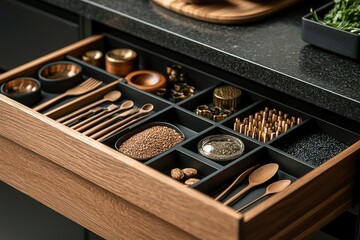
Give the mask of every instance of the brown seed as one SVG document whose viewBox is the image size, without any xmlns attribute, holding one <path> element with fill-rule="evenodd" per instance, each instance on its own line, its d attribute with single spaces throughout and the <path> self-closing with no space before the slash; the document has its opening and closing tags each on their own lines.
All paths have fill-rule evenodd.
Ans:
<svg viewBox="0 0 360 240">
<path fill-rule="evenodd" d="M 176 180 L 181 181 L 185 176 L 184 172 L 179 168 L 175 168 L 171 170 L 171 177 Z"/>
<path fill-rule="evenodd" d="M 201 181 L 199 179 L 195 178 L 190 178 L 185 181 L 185 185 L 190 186 L 194 184 L 199 181 Z"/>
<path fill-rule="evenodd" d="M 185 174 L 186 178 L 193 178 L 197 176 L 197 170 L 194 168 L 185 168 L 183 169 L 182 170 L 184 174 Z"/>
</svg>

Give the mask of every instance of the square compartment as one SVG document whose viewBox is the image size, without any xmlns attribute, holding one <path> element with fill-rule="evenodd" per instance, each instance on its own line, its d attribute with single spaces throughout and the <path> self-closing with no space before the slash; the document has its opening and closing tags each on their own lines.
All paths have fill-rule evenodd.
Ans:
<svg viewBox="0 0 360 240">
<path fill-rule="evenodd" d="M 321 120 L 312 119 L 298 128 L 275 141 L 271 145 L 300 160 L 313 167 L 316 167 L 330 159 L 360 139 L 360 136 L 354 133 Z"/>
<path fill-rule="evenodd" d="M 271 183 L 275 181 L 288 179 L 294 182 L 312 169 L 298 161 L 294 161 L 291 157 L 286 156 L 279 152 L 266 147 L 262 147 L 243 159 L 232 164 L 219 171 L 217 174 L 195 186 L 196 189 L 208 195 L 213 198 L 216 198 L 221 193 L 243 172 L 249 168 L 258 164 L 262 165 L 269 163 L 275 163 L 279 165 L 279 169 L 275 176 L 265 183 L 255 187 L 250 190 L 241 197 L 230 204 L 234 209 L 238 209 L 258 197 L 265 192 L 266 187 Z M 245 187 L 248 183 L 248 176 L 230 191 L 220 199 L 221 203 L 229 199 Z M 246 210 L 255 206 L 268 198 L 267 196 L 245 209 Z"/>
<path fill-rule="evenodd" d="M 213 98 L 213 92 L 215 88 L 212 88 L 212 89 L 202 93 L 188 101 L 184 102 L 185 103 L 180 104 L 181 107 L 195 113 L 197 107 L 202 105 L 206 105 L 210 108 L 214 107 Z M 235 86 L 236 87 L 240 89 L 241 89 L 241 97 L 239 107 L 235 110 L 237 111 L 233 113 L 228 118 L 232 116 L 237 112 L 242 110 L 255 103 L 259 103 L 258 102 L 263 99 L 259 96 L 248 91 Z M 231 85 L 229 84 L 221 84 L 223 85 L 219 85 L 216 87 L 227 85 Z M 207 118 L 198 115 L 199 117 L 207 119 Z"/>
<path fill-rule="evenodd" d="M 312 20 L 313 13 L 309 13 L 302 18 L 302 27 L 301 36 L 302 40 L 313 45 L 351 58 L 360 59 L 360 34 L 357 34 L 342 30 L 329 26 L 323 24 Z M 322 17 L 334 7 L 334 3 L 331 2 L 315 10 L 315 11 L 319 17 Z"/>
<path fill-rule="evenodd" d="M 235 137 L 239 139 L 244 143 L 245 149 L 243 154 L 238 158 L 233 160 L 227 161 L 217 161 L 210 159 L 206 158 L 209 161 L 213 161 L 219 164 L 224 166 L 236 161 L 240 158 L 257 148 L 259 145 L 253 141 L 248 139 L 244 138 L 238 134 L 235 134 L 224 129 L 220 127 L 216 127 L 196 137 L 183 144 L 182 147 L 192 152 L 193 153 L 197 154 L 198 157 L 202 157 L 204 158 L 206 157 L 201 156 L 198 152 L 198 147 L 197 147 L 199 142 L 206 137 L 213 135 L 222 134 L 230 135 Z"/>
<path fill-rule="evenodd" d="M 269 108 L 269 111 L 273 109 L 280 111 L 284 114 L 288 114 L 289 115 L 288 119 L 293 116 L 297 119 L 300 118 L 304 121 L 309 117 L 303 113 L 285 105 L 272 101 L 268 100 L 264 100 L 254 106 L 245 109 L 245 110 L 233 115 L 227 119 L 222 123 L 222 125 L 233 130 L 234 131 L 249 138 L 253 139 L 259 142 L 264 142 L 259 140 L 259 138 L 252 138 L 252 136 L 248 136 L 235 130 L 234 130 L 234 126 L 236 119 L 240 119 L 241 122 L 243 122 L 245 118 L 249 118 L 250 115 L 252 115 L 254 119 L 255 113 L 266 110 L 265 109 L 265 107 Z M 292 128 L 291 129 L 289 124 L 288 126 L 288 130 L 287 131 L 280 134 L 279 136 L 288 132 L 298 127 L 298 125 L 296 125 Z M 270 135 L 268 135 L 268 141 L 265 143 L 270 143 L 274 140 L 270 140 Z M 277 137 L 272 138 L 276 140 Z"/>
<path fill-rule="evenodd" d="M 155 159 L 145 163 L 147 165 L 161 172 L 170 177 L 171 177 L 171 170 L 175 168 L 181 168 L 179 169 L 188 168 L 193 168 L 197 170 L 198 174 L 197 178 L 201 181 L 205 179 L 210 175 L 214 173 L 217 169 L 213 166 L 211 166 L 207 163 L 195 158 L 189 154 L 184 153 L 177 150 L 175 150 L 157 159 Z"/>
</svg>

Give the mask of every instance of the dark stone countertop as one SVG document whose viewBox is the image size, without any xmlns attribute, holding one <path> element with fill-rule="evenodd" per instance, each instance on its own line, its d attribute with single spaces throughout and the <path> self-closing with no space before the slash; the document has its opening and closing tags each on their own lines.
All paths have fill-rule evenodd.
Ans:
<svg viewBox="0 0 360 240">
<path fill-rule="evenodd" d="M 360 122 L 360 62 L 325 51 L 307 44 L 301 40 L 301 17 L 309 12 L 310 7 L 316 8 L 330 1 L 321 0 L 314 3 L 303 1 L 260 22 L 244 25 L 229 26 L 202 22 L 173 13 L 154 4 L 149 0 L 83 0 L 79 1 L 65 0 L 43 0 L 49 3 L 61 7 L 146 40 L 189 56 L 282 92 L 296 97 L 305 101 Z"/>
</svg>

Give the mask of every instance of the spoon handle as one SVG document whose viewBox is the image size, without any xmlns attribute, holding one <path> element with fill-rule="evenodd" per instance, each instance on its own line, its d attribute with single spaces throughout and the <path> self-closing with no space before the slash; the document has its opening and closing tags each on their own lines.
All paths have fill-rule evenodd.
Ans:
<svg viewBox="0 0 360 240">
<path fill-rule="evenodd" d="M 132 120 L 129 122 L 117 128 L 101 137 L 97 139 L 96 140 L 100 142 L 110 136 L 118 132 L 128 126 L 148 116 L 150 114 L 145 114 L 147 115 L 144 115 Z"/>
<path fill-rule="evenodd" d="M 139 111 L 139 109 L 137 108 L 133 108 L 129 110 L 120 114 L 116 115 L 116 116 L 109 119 L 104 122 L 89 129 L 82 133 L 85 134 L 83 135 L 89 136 L 92 134 L 93 134 L 100 131 L 106 127 L 110 125 L 111 125 L 111 123 L 120 118 L 128 116 L 135 113 Z"/>
<path fill-rule="evenodd" d="M 101 111 L 103 112 L 100 112 L 94 115 L 89 118 L 83 120 L 76 124 L 72 126 L 71 127 L 71 128 L 80 132 L 81 131 L 80 128 L 88 123 L 92 122 L 95 119 L 97 119 L 103 116 L 103 115 L 107 113 L 106 111 Z"/>
<path fill-rule="evenodd" d="M 223 205 L 228 205 L 234 201 L 245 193 L 254 186 L 252 184 L 248 184 L 246 187 L 239 192 L 223 203 Z"/>
<path fill-rule="evenodd" d="M 38 112 L 45 109 L 59 101 L 67 96 L 67 95 L 66 91 L 65 93 L 59 95 L 45 102 L 44 102 L 37 106 L 33 108 L 33 110 L 38 111 Z"/>
<path fill-rule="evenodd" d="M 140 115 L 145 114 L 144 112 L 138 112 L 126 118 L 125 119 L 110 126 L 101 130 L 94 134 L 90 136 L 90 138 L 95 139 L 96 139 L 106 134 L 119 127 Z"/>
<path fill-rule="evenodd" d="M 94 113 L 99 112 L 96 114 L 101 114 L 104 110 L 105 109 L 93 110 L 95 109 L 91 109 L 87 111 L 86 112 L 72 118 L 62 123 L 65 125 L 69 125 L 69 124 L 74 122 L 82 118 L 83 118 L 92 113 Z"/>
<path fill-rule="evenodd" d="M 237 210 L 237 212 L 239 212 L 244 209 L 256 202 L 263 198 L 264 197 L 270 194 L 270 193 L 265 192 L 265 193 L 260 196 L 247 204 Z"/>
<path fill-rule="evenodd" d="M 235 186 L 241 182 L 252 172 L 260 165 L 258 164 L 256 165 L 251 167 L 246 170 L 239 175 L 224 191 L 218 195 L 215 199 L 217 202 L 220 199 L 227 193 Z"/>
<path fill-rule="evenodd" d="M 97 101 L 82 108 L 78 109 L 78 110 L 73 112 L 58 119 L 55 120 L 61 123 L 69 119 L 82 113 L 87 111 L 88 110 L 101 104 L 107 101 L 107 99 L 101 99 Z"/>
<path fill-rule="evenodd" d="M 74 129 L 78 131 L 81 132 L 87 129 L 88 129 L 96 124 L 118 112 L 122 110 L 121 109 L 117 109 L 114 111 L 106 111 L 102 113 L 104 114 L 99 115 L 95 115 L 73 126 L 73 130 Z"/>
</svg>

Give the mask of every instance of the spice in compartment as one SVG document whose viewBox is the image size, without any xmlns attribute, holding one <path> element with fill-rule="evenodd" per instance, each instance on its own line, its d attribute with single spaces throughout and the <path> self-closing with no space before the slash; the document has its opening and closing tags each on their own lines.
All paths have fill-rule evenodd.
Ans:
<svg viewBox="0 0 360 240">
<path fill-rule="evenodd" d="M 141 160 L 145 160 L 149 158 L 153 157 L 166 151 L 172 148 L 176 145 L 184 140 L 184 134 L 178 129 L 174 126 L 170 124 L 166 123 L 152 123 L 148 125 L 143 127 L 142 130 L 134 134 L 126 135 L 119 139 L 117 145 L 119 151 L 133 158 Z"/>
<path fill-rule="evenodd" d="M 293 156 L 314 166 L 318 166 L 325 162 L 344 150 L 348 147 L 348 145 L 326 134 L 319 131 L 320 132 L 316 132 L 310 133 L 288 145 L 286 145 L 281 149 L 285 152 Z"/>
<path fill-rule="evenodd" d="M 198 150 L 201 155 L 207 158 L 217 161 L 227 161 L 232 160 L 241 156 L 245 149 L 244 143 L 240 139 L 230 135 L 222 134 L 216 134 L 218 135 L 213 135 L 203 138 L 198 144 Z"/>
<path fill-rule="evenodd" d="M 172 178 L 179 181 L 184 183 L 185 185 L 190 186 L 201 180 L 198 177 L 198 173 L 197 169 L 193 168 L 185 168 L 181 169 L 179 168 L 175 168 L 173 169 L 172 169 L 170 174 Z"/>
<path fill-rule="evenodd" d="M 266 106 L 265 109 L 255 113 L 254 115 L 250 115 L 242 120 L 240 118 L 236 118 L 234 124 L 234 130 L 250 137 L 258 140 L 265 143 L 273 139 L 296 125 L 300 124 L 302 122 L 302 118 L 299 117 L 297 118 L 281 111 L 276 109 L 271 110 Z"/>
</svg>

